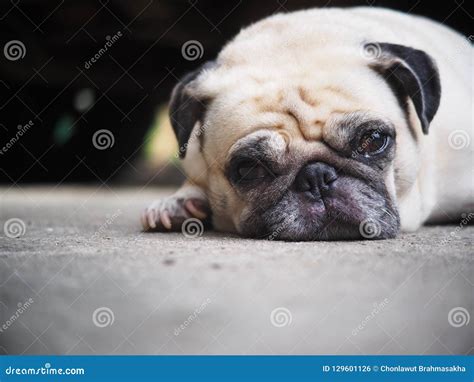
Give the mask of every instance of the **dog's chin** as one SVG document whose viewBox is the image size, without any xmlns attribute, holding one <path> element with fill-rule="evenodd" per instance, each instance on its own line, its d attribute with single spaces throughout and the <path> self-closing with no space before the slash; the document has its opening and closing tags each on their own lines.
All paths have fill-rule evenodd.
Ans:
<svg viewBox="0 0 474 382">
<path fill-rule="evenodd" d="M 257 207 L 241 226 L 241 233 L 249 237 L 291 241 L 318 241 L 335 240 L 386 239 L 395 237 L 399 231 L 400 221 L 398 212 L 383 188 L 379 190 L 357 179 L 351 178 L 337 179 L 329 194 L 316 200 L 303 194 L 298 194 L 288 190 L 279 201 L 270 207 L 263 209 Z"/>
</svg>

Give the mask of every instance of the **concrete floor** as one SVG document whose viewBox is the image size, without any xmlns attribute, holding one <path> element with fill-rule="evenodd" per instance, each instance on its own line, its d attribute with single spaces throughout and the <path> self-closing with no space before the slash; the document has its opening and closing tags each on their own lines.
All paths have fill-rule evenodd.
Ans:
<svg viewBox="0 0 474 382">
<path fill-rule="evenodd" d="M 474 352 L 473 309 L 474 268 L 472 262 L 474 227 L 442 226 L 426 227 L 414 234 L 404 234 L 396 239 L 384 241 L 290 243 L 264 240 L 256 241 L 210 232 L 196 238 L 187 238 L 180 234 L 141 233 L 138 219 L 141 209 L 153 199 L 171 190 L 111 189 L 104 186 L 100 188 L 68 187 L 52 188 L 44 187 L 0 189 L 0 229 L 10 218 L 20 219 L 20 238 L 10 238 L 0 231 L 0 353 L 19 354 L 184 354 L 469 354 Z"/>
</svg>

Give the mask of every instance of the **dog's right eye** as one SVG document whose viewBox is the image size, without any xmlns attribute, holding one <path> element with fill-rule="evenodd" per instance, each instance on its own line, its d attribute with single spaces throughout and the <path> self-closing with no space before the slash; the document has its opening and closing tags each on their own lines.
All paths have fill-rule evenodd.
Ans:
<svg viewBox="0 0 474 382">
<path fill-rule="evenodd" d="M 236 173 L 239 181 L 250 181 L 262 179 L 266 177 L 269 174 L 265 167 L 258 161 L 242 161 L 237 165 L 236 169 Z"/>
</svg>

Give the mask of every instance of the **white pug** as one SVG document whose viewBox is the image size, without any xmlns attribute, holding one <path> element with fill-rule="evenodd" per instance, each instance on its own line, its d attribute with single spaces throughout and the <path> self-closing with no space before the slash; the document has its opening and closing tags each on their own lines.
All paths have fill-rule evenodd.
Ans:
<svg viewBox="0 0 474 382">
<path fill-rule="evenodd" d="M 143 229 L 178 230 L 186 218 L 210 219 L 215 229 L 253 237 L 269 237 L 287 240 L 319 240 L 393 237 L 401 230 L 415 230 L 423 223 L 460 219 L 460 213 L 473 211 L 474 204 L 472 133 L 472 47 L 467 39 L 444 26 L 426 19 L 379 8 L 354 8 L 350 9 L 316 9 L 272 16 L 244 29 L 224 48 L 216 59 L 184 77 L 173 91 L 169 114 L 180 146 L 180 155 L 188 180 L 174 195 L 153 203 L 142 215 Z"/>
</svg>

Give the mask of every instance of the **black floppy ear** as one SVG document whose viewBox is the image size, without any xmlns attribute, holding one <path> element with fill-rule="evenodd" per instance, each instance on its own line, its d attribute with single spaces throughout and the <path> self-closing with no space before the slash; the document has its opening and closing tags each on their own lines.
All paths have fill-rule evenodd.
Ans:
<svg viewBox="0 0 474 382">
<path fill-rule="evenodd" d="M 417 113 L 424 134 L 428 134 L 429 125 L 438 110 L 441 94 L 441 88 L 439 75 L 437 67 L 433 59 L 423 51 L 400 45 L 385 43 L 368 43 L 363 47 L 368 51 L 376 51 L 377 53 L 371 66 L 385 78 L 393 90 L 402 105 L 406 108 L 407 96 L 411 99 Z"/>
<path fill-rule="evenodd" d="M 179 144 L 179 157 L 184 158 L 186 154 L 187 145 L 193 129 L 197 121 L 202 121 L 206 108 L 206 100 L 202 100 L 198 99 L 189 93 L 189 85 L 203 70 L 211 68 L 215 62 L 207 62 L 199 68 L 185 75 L 174 88 L 171 95 L 169 110 L 170 121 Z"/>
</svg>

